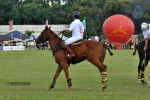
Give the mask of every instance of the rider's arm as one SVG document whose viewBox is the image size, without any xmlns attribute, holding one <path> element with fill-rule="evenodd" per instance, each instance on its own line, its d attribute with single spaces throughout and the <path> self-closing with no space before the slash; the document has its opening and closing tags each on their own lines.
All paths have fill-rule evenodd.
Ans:
<svg viewBox="0 0 150 100">
<path fill-rule="evenodd" d="M 67 32 L 71 32 L 74 28 L 75 24 L 74 26 L 74 22 L 72 22 L 68 28 L 64 30 L 63 29 L 63 33 Z"/>
</svg>

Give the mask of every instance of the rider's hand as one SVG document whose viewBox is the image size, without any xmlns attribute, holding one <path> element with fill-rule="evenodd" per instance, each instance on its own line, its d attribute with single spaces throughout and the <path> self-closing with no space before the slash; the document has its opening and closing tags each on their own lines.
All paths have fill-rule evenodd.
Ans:
<svg viewBox="0 0 150 100">
<path fill-rule="evenodd" d="M 60 34 L 65 33 L 65 30 L 64 30 L 60 32 Z"/>
<path fill-rule="evenodd" d="M 63 30 L 62 33 L 65 33 L 65 30 Z"/>
</svg>

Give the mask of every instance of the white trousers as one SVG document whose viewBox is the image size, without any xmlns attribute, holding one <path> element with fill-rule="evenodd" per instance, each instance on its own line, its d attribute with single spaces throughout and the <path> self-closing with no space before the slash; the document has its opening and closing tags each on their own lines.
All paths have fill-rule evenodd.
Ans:
<svg viewBox="0 0 150 100">
<path fill-rule="evenodd" d="M 68 38 L 66 41 L 65 39 L 65 44 L 68 45 L 69 45 L 77 41 L 83 39 L 80 37 L 72 37 Z"/>
</svg>

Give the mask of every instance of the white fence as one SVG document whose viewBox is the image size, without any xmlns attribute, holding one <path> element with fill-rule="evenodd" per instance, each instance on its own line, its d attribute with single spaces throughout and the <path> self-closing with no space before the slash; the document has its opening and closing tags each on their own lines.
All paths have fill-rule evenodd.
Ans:
<svg viewBox="0 0 150 100">
<path fill-rule="evenodd" d="M 25 46 L 0 46 L 0 50 L 4 51 L 17 50 L 25 50 Z"/>
</svg>

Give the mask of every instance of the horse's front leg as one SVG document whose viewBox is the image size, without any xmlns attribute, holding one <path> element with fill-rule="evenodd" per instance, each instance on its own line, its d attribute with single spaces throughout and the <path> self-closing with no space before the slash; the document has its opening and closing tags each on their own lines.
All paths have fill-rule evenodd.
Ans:
<svg viewBox="0 0 150 100">
<path fill-rule="evenodd" d="M 138 80 L 137 78 L 138 83 L 141 83 L 141 79 L 142 69 L 142 64 L 143 60 L 141 59 L 140 59 L 138 67 Z"/>
<path fill-rule="evenodd" d="M 67 62 L 61 62 L 60 65 L 62 68 L 65 74 L 68 86 L 68 90 L 70 90 L 72 85 L 71 79 L 70 79 L 69 75 L 69 71 L 67 66 Z"/>
<path fill-rule="evenodd" d="M 54 88 L 56 82 L 56 78 L 57 79 L 59 75 L 62 70 L 63 69 L 59 66 L 58 66 L 54 76 L 53 79 L 52 83 L 50 84 L 52 85 L 50 85 L 48 90 L 52 90 L 50 89 Z"/>
<path fill-rule="evenodd" d="M 145 73 L 144 72 L 147 65 L 149 61 L 149 58 L 148 57 L 143 60 L 145 60 L 143 66 L 142 64 L 141 73 L 141 82 L 144 83 L 145 83 L 144 79 L 144 75 Z"/>
</svg>

